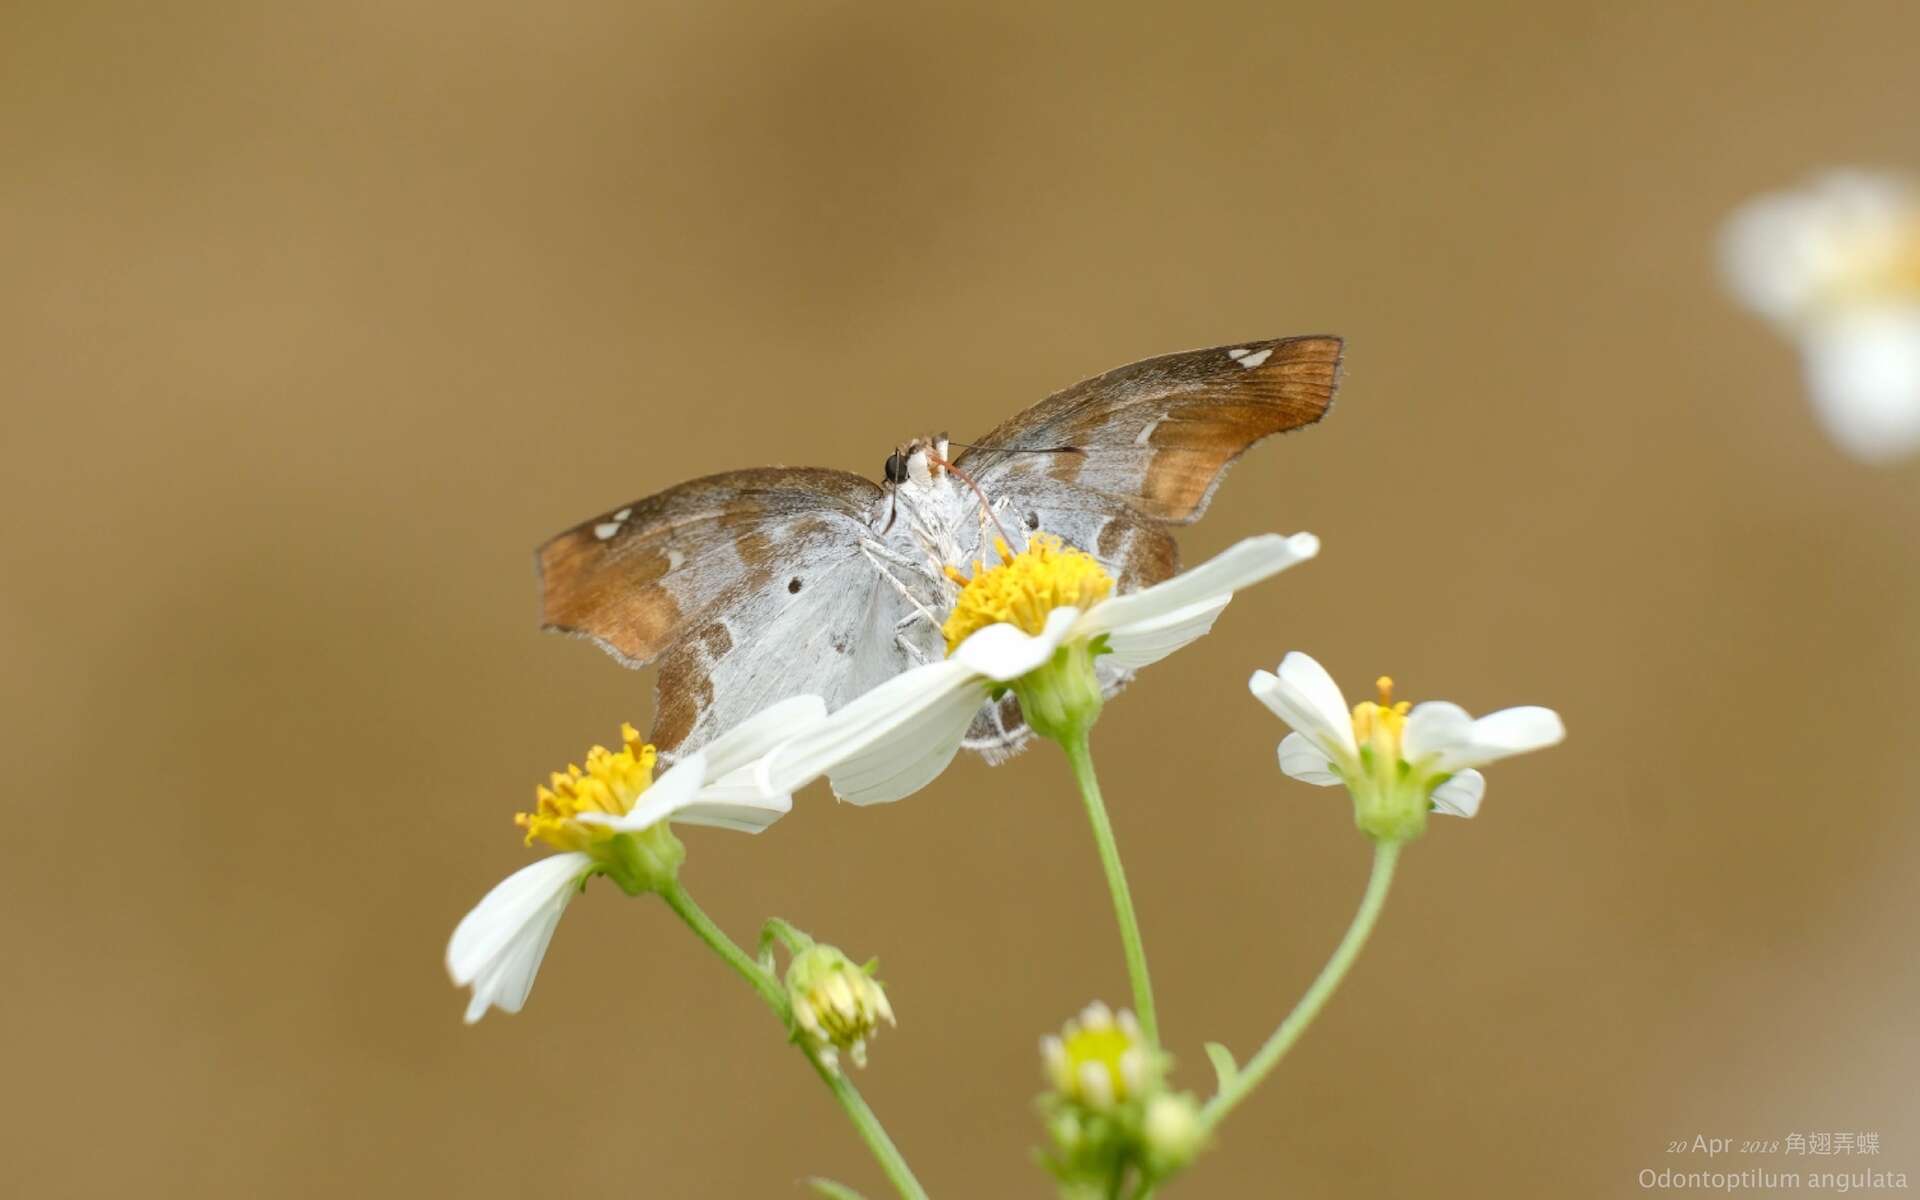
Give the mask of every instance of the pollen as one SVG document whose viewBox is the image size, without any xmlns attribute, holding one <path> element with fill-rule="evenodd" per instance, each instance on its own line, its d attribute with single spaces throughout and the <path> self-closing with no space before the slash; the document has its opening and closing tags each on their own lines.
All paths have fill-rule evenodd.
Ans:
<svg viewBox="0 0 1920 1200">
<path fill-rule="evenodd" d="M 943 627 L 949 655 L 974 632 L 995 624 L 1009 623 L 1034 636 L 1042 632 L 1048 615 L 1057 607 L 1088 608 L 1111 593 L 1115 581 L 1089 553 L 1064 545 L 1059 538 L 1037 532 L 1029 537 L 1027 547 L 1015 555 L 1001 538 L 994 543 L 1002 563 L 989 569 L 976 561 L 972 578 L 954 577 L 964 585 Z"/>
<path fill-rule="evenodd" d="M 657 756 L 656 748 L 641 741 L 638 731 L 628 723 L 621 727 L 622 747 L 616 752 L 596 744 L 586 753 L 585 766 L 569 765 L 565 772 L 553 772 L 548 785 L 537 787 L 535 811 L 516 814 L 514 823 L 525 831 L 525 843 L 529 846 L 540 840 L 561 851 L 585 850 L 613 835 L 603 826 L 580 822 L 576 817 L 588 811 L 618 816 L 626 814 L 651 783 Z"/>
<path fill-rule="evenodd" d="M 1391 677 L 1383 675 L 1376 680 L 1378 702 L 1362 702 L 1353 709 L 1353 726 L 1356 739 L 1363 750 L 1370 750 L 1385 761 L 1391 762 L 1399 760 L 1405 723 L 1411 707 L 1410 702 L 1393 700 L 1394 683 Z"/>
</svg>

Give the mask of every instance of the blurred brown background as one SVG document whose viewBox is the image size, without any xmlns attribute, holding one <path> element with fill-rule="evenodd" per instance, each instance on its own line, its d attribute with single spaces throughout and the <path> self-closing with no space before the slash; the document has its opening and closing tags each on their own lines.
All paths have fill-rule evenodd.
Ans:
<svg viewBox="0 0 1920 1200">
<path fill-rule="evenodd" d="M 440 958 L 454 921 L 525 855 L 509 822 L 542 774 L 647 713 L 649 678 L 534 628 L 531 547 L 569 523 L 698 473 L 776 461 L 877 472 L 898 439 L 938 427 L 964 438 L 1061 385 L 1142 355 L 1245 338 L 1329 330 L 1350 338 L 1342 401 L 1324 426 L 1256 449 L 1184 542 L 1189 563 L 1254 530 L 1318 531 L 1322 559 L 1239 598 L 1211 638 L 1155 669 L 1106 714 L 1096 741 L 1186 1087 L 1208 1087 L 1204 1039 L 1249 1052 L 1321 965 L 1360 894 L 1366 855 L 1343 800 L 1277 776 L 1278 724 L 1245 694 L 1246 674 L 1296 646 L 1318 654 L 1354 693 L 1388 670 L 1407 696 L 1559 706 L 1573 733 L 1563 749 L 1496 767 L 1480 821 L 1439 824 L 1411 854 L 1377 940 L 1329 1012 L 1178 1196 L 1628 1196 L 1640 1168 L 1709 1166 L 1662 1152 L 1672 1138 L 1879 1131 L 1882 1168 L 1919 1172 L 1913 672 L 1920 663 L 1920 467 L 1862 468 L 1819 437 L 1789 348 L 1720 295 L 1710 239 L 1731 205 L 1829 162 L 1915 166 L 1912 5 L 1246 5 L 1139 7 L 350 2 L 322 5 L 14 3 L 0 20 L 0 350 L 6 418 L 0 625 L 6 775 L 3 1158 L 10 1194 L 37 1196 L 790 1196 L 815 1172 L 884 1194 L 864 1151 L 753 998 L 658 906 L 595 886 L 564 922 L 526 1013 L 465 1028 Z M 968 760 L 915 800 L 875 812 L 837 807 L 822 787 L 761 840 L 692 830 L 687 883 L 738 937 L 777 912 L 882 963 L 902 1020 L 858 1079 L 937 1195 L 1039 1196 L 1036 1036 L 1126 981 L 1094 855 L 1059 754 L 1043 748 L 997 771 Z"/>
</svg>

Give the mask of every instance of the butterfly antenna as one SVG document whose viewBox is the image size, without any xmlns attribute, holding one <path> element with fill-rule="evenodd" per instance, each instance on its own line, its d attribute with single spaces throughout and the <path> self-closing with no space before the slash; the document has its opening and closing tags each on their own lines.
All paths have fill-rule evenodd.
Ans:
<svg viewBox="0 0 1920 1200">
<path fill-rule="evenodd" d="M 927 453 L 930 461 L 937 463 L 958 476 L 969 485 L 979 499 L 983 513 L 999 533 L 1001 541 L 1008 546 L 1012 546 L 1012 539 L 993 511 L 984 490 L 972 476 L 953 462 L 929 449 Z"/>
<path fill-rule="evenodd" d="M 950 446 L 992 453 L 1006 453 L 1010 454 L 1025 453 L 1047 454 L 1060 453 L 1085 454 L 1084 448 L 1069 445 L 1054 447 L 992 447 L 953 441 L 949 441 Z"/>
</svg>

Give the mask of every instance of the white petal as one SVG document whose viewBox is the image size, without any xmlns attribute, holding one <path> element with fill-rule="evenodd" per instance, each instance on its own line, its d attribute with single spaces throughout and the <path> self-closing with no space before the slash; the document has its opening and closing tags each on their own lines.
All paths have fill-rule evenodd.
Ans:
<svg viewBox="0 0 1920 1200">
<path fill-rule="evenodd" d="M 1074 631 L 1074 637 L 1092 637 L 1101 633 L 1114 632 L 1127 625 L 1152 621 L 1205 601 L 1219 599 L 1318 554 L 1319 539 L 1308 532 L 1287 536 L 1268 534 L 1243 540 L 1201 565 L 1154 586 L 1096 604 L 1084 616 Z"/>
<path fill-rule="evenodd" d="M 1473 721 L 1459 706 L 1444 702 L 1427 702 L 1415 707 L 1409 717 L 1403 739 L 1403 755 L 1408 761 L 1452 773 L 1559 743 L 1565 736 L 1564 724 L 1553 710 L 1536 706 L 1512 707 Z"/>
<path fill-rule="evenodd" d="M 1477 813 L 1485 790 L 1485 779 L 1478 771 L 1467 769 L 1454 774 L 1432 792 L 1430 798 L 1436 812 L 1464 818 L 1471 818 Z"/>
<path fill-rule="evenodd" d="M 1838 259 L 1823 228 L 1818 203 L 1804 193 L 1781 193 L 1747 202 L 1728 219 L 1721 237 L 1721 265 L 1731 292 L 1749 308 L 1779 323 L 1791 322 L 1808 304 L 1819 287 L 1834 275 Z"/>
<path fill-rule="evenodd" d="M 928 785 L 952 762 L 984 698 L 975 683 L 953 692 L 918 717 L 911 736 L 898 736 L 873 744 L 866 752 L 850 757 L 830 772 L 830 781 L 837 797 L 852 804 L 867 805 L 897 801 Z"/>
<path fill-rule="evenodd" d="M 1335 765 L 1325 752 L 1303 734 L 1293 731 L 1280 742 L 1278 749 L 1278 762 L 1282 772 L 1292 778 L 1317 786 L 1336 786 L 1344 782 L 1335 769 Z"/>
<path fill-rule="evenodd" d="M 446 965 L 454 983 L 475 989 L 464 1019 L 469 1023 L 478 1020 L 490 1005 L 517 1012 L 525 999 L 557 923 L 591 863 L 589 855 L 571 852 L 547 856 L 514 873 L 489 892 L 457 926 L 447 948 Z"/>
<path fill-rule="evenodd" d="M 1812 324 L 1802 341 L 1803 363 L 1816 412 L 1830 436 L 1843 450 L 1866 462 L 1886 462 L 1920 450 L 1920 304 L 1849 309 Z"/>
<path fill-rule="evenodd" d="M 1565 739 L 1565 726 L 1555 710 L 1539 706 L 1519 706 L 1498 711 L 1474 721 L 1473 736 L 1476 764 L 1490 762 L 1555 745 Z"/>
<path fill-rule="evenodd" d="M 953 653 L 950 659 L 964 664 L 975 673 L 1001 683 L 1010 682 L 1046 663 L 1081 617 L 1080 611 L 1070 607 L 1056 608 L 1049 614 L 1041 634 L 1031 635 L 1014 625 L 1002 623 L 985 627 L 972 634 Z"/>
<path fill-rule="evenodd" d="M 815 695 L 800 695 L 778 702 L 740 723 L 705 747 L 708 781 L 730 775 L 763 756 L 783 741 L 826 716 L 825 700 Z"/>
<path fill-rule="evenodd" d="M 681 759 L 670 769 L 651 783 L 628 813 L 618 816 L 595 812 L 581 813 L 577 819 L 583 823 L 603 825 L 621 831 L 640 831 L 674 815 L 697 801 L 708 771 L 704 752 L 696 752 Z"/>
<path fill-rule="evenodd" d="M 758 776 L 762 790 L 774 794 L 792 793 L 814 779 L 832 773 L 841 796 L 863 803 L 899 798 L 932 779 L 957 752 L 960 740 L 986 693 L 986 683 L 961 661 L 949 659 L 909 670 L 866 693 L 776 748 L 761 763 Z M 853 779 L 876 781 L 885 778 L 888 763 L 895 769 L 895 788 L 925 775 L 906 790 L 886 796 L 884 786 L 850 796 L 841 786 L 854 787 Z"/>
<path fill-rule="evenodd" d="M 702 788 L 694 802 L 679 810 L 672 818 L 675 822 L 755 833 L 763 831 L 781 816 L 791 811 L 792 800 L 789 794 L 766 795 L 759 788 L 757 762 L 749 762 L 717 781 Z"/>
<path fill-rule="evenodd" d="M 493 1006 L 510 1013 L 521 1011 L 557 926 L 573 892 L 571 887 L 528 923 L 498 957 L 483 968 L 473 985 L 473 992 L 462 1019 L 469 1024 L 476 1022 Z"/>
<path fill-rule="evenodd" d="M 1114 1099 L 1112 1079 L 1108 1069 L 1102 1062 L 1083 1061 L 1079 1069 L 1079 1089 L 1081 1097 L 1090 1106 L 1098 1109 L 1110 1107 Z"/>
<path fill-rule="evenodd" d="M 1409 715 L 1402 737 L 1402 756 L 1409 762 L 1424 763 L 1437 758 L 1444 764 L 1444 771 L 1467 765 L 1471 760 L 1465 757 L 1473 742 L 1473 718 L 1460 706 L 1444 701 L 1428 701 L 1415 706 Z"/>
<path fill-rule="evenodd" d="M 1131 670 L 1138 669 L 1166 657 L 1207 633 L 1232 598 L 1228 596 L 1201 601 L 1153 620 L 1136 622 L 1109 633 L 1110 659 L 1115 665 Z"/>
<path fill-rule="evenodd" d="M 576 851 L 545 856 L 513 873 L 488 892 L 457 926 L 447 948 L 446 964 L 451 977 L 459 984 L 469 983 L 484 963 L 495 956 L 525 922 L 557 893 L 570 887 L 591 864 L 590 857 Z"/>
<path fill-rule="evenodd" d="M 1356 759 L 1358 751 L 1353 732 L 1351 713 L 1337 684 L 1318 662 L 1302 652 L 1288 652 L 1276 674 L 1257 670 L 1248 683 L 1252 693 L 1293 729 L 1303 734 L 1337 763 Z"/>
</svg>

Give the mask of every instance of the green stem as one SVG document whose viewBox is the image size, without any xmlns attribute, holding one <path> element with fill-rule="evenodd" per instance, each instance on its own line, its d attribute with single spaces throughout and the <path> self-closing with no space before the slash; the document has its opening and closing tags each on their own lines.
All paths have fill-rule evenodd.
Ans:
<svg viewBox="0 0 1920 1200">
<path fill-rule="evenodd" d="M 1083 797 L 1095 841 L 1107 879 L 1122 942 L 1133 993 L 1135 1012 L 1145 1038 L 1150 1045 L 1159 1046 L 1157 1019 L 1147 962 L 1132 899 L 1117 845 L 1094 771 L 1087 735 L 1083 732 L 1062 742 Z"/>
<path fill-rule="evenodd" d="M 927 1194 L 914 1176 L 904 1158 L 862 1096 L 842 1071 L 827 1065 L 813 1048 L 802 1045 L 803 1051 L 819 1076 L 832 1092 L 896 1189 L 905 1200 L 927 1200 Z"/>
<path fill-rule="evenodd" d="M 1371 872 L 1361 904 L 1336 950 L 1301 999 L 1249 1062 L 1203 1107 L 1200 1119 L 1204 1128 L 1212 1130 L 1268 1075 L 1315 1019 L 1344 978 L 1367 941 L 1387 897 L 1400 849 L 1400 842 L 1377 841 Z"/>
<path fill-rule="evenodd" d="M 835 1068 L 827 1066 L 813 1047 L 801 1042 L 800 1049 L 837 1100 L 903 1200 L 927 1200 L 927 1196 L 902 1155 L 851 1081 Z M 751 985 L 784 1024 L 791 1029 L 792 1017 L 784 986 L 713 922 L 676 880 L 659 893 L 668 906 L 720 957 Z"/>
<path fill-rule="evenodd" d="M 659 893 L 663 900 L 706 944 L 753 987 L 784 1024 L 790 1021 L 789 1005 L 784 987 L 713 922 L 679 883 L 675 880 Z"/>
</svg>

